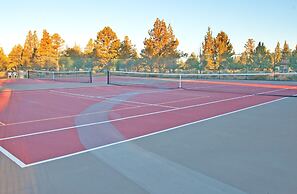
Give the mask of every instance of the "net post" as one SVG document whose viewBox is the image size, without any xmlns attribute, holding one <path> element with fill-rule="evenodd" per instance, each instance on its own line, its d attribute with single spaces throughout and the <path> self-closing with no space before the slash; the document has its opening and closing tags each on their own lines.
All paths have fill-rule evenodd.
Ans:
<svg viewBox="0 0 297 194">
<path fill-rule="evenodd" d="M 276 71 L 275 66 L 274 64 L 273 71 L 273 80 L 276 80 Z"/>
<path fill-rule="evenodd" d="M 109 86 L 110 82 L 110 71 L 108 69 L 107 74 L 107 83 Z"/>
<path fill-rule="evenodd" d="M 182 76 L 183 75 L 179 74 L 179 88 L 182 88 Z"/>
<path fill-rule="evenodd" d="M 27 74 L 27 79 L 30 79 L 30 71 L 28 69 Z"/>
<path fill-rule="evenodd" d="M 89 79 L 90 83 L 93 83 L 92 75 L 92 71 L 89 71 L 89 75 L 90 81 Z"/>
<path fill-rule="evenodd" d="M 52 80 L 55 80 L 55 72 L 53 70 L 52 75 Z"/>
</svg>

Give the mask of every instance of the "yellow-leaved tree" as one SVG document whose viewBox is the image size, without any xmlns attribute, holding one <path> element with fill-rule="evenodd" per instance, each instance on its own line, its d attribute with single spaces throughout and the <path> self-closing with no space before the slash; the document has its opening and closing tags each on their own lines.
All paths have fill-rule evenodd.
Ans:
<svg viewBox="0 0 297 194">
<path fill-rule="evenodd" d="M 204 41 L 202 45 L 202 59 L 203 65 L 207 68 L 205 69 L 212 70 L 216 70 L 219 68 L 216 66 L 215 59 L 215 39 L 212 34 L 211 28 L 209 27 L 206 35 L 205 36 Z"/>
<path fill-rule="evenodd" d="M 7 70 L 9 70 L 18 71 L 19 69 L 22 65 L 22 59 L 23 47 L 19 44 L 15 46 L 14 46 L 8 56 L 8 65 Z"/>
<path fill-rule="evenodd" d="M 178 65 L 176 63 L 178 58 L 180 58 L 182 54 L 181 52 L 177 50 L 179 43 L 178 39 L 174 35 L 171 25 L 167 26 L 165 21 L 157 18 L 154 24 L 153 29 L 149 30 L 148 35 L 149 33 L 149 38 L 145 38 L 144 43 L 144 48 L 141 52 L 141 56 L 145 59 L 148 66 L 151 72 L 156 71 L 162 72 L 163 71 L 170 70 L 174 71 Z"/>
<path fill-rule="evenodd" d="M 8 62 L 8 58 L 5 54 L 3 48 L 0 47 L 0 71 L 5 71 L 7 68 Z"/>
<path fill-rule="evenodd" d="M 233 60 L 232 56 L 235 54 L 233 50 L 233 47 L 228 36 L 225 32 L 222 31 L 216 36 L 215 41 L 215 69 L 218 70 L 231 67 Z"/>
<path fill-rule="evenodd" d="M 97 70 L 101 70 L 104 68 L 110 69 L 112 65 L 111 60 L 117 58 L 119 55 L 120 41 L 117 36 L 115 32 L 109 27 L 104 27 L 104 29 L 97 33 L 97 38 L 95 42 L 95 55 L 97 59 L 96 67 L 94 68 Z"/>
<path fill-rule="evenodd" d="M 53 53 L 54 61 L 55 61 L 56 69 L 57 70 L 59 71 L 60 69 L 59 62 L 59 58 L 61 54 L 61 49 L 64 43 L 64 41 L 58 33 L 54 33 L 51 37 Z"/>
</svg>

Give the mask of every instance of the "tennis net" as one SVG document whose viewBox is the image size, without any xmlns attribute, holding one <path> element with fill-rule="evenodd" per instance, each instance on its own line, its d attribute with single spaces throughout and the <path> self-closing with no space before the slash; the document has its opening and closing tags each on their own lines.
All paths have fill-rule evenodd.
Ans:
<svg viewBox="0 0 297 194">
<path fill-rule="evenodd" d="M 29 70 L 28 73 L 28 78 L 31 79 L 35 79 L 48 80 L 66 82 L 73 82 L 88 83 L 92 83 L 92 75 L 91 71 L 43 71 L 33 70 Z"/>
<path fill-rule="evenodd" d="M 112 85 L 127 86 L 146 87 L 162 89 L 177 89 L 194 90 L 210 92 L 231 93 L 250 94 L 259 93 L 270 89 L 281 90 L 289 90 L 278 94 L 281 96 L 291 96 L 297 94 L 297 82 L 292 82 L 297 80 L 297 73 L 257 73 L 235 74 L 183 74 L 161 73 L 130 72 L 113 71 L 109 71 L 107 75 L 107 83 Z M 281 81 L 285 82 L 277 82 L 276 80 Z"/>
</svg>

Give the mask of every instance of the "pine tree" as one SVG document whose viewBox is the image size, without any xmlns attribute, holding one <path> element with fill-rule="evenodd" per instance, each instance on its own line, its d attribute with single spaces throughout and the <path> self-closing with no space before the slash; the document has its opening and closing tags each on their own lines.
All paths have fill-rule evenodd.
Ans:
<svg viewBox="0 0 297 194">
<path fill-rule="evenodd" d="M 22 61 L 22 65 L 23 64 L 26 69 L 27 67 L 27 69 L 32 67 L 32 58 L 34 51 L 33 39 L 33 35 L 31 31 L 32 30 L 30 30 L 27 35 L 24 45 Z"/>
<path fill-rule="evenodd" d="M 240 55 L 239 62 L 240 64 L 245 65 L 246 65 L 248 61 L 248 57 L 246 52 L 244 52 Z"/>
<path fill-rule="evenodd" d="M 37 53 L 39 46 L 39 40 L 37 34 L 37 33 L 35 30 L 32 36 L 32 43 L 31 41 L 33 50 L 31 61 L 31 64 L 35 66 L 35 67 L 39 65 L 38 62 L 38 57 L 37 59 L 38 53 Z"/>
<path fill-rule="evenodd" d="M 116 66 L 117 70 L 124 69 L 129 70 L 133 69 L 133 66 L 136 65 L 136 60 L 138 57 L 137 51 L 135 47 L 132 43 L 128 36 L 125 36 L 123 42 L 122 40 L 121 45 L 119 51 L 119 59 L 117 62 Z"/>
<path fill-rule="evenodd" d="M 96 41 L 95 42 L 95 54 L 98 59 L 99 59 L 99 63 L 97 68 L 101 69 L 105 67 L 110 68 L 107 64 L 111 62 L 111 60 L 117 58 L 119 54 L 120 42 L 115 32 L 109 27 L 105 27 L 104 29 L 99 32 L 98 32 Z"/>
<path fill-rule="evenodd" d="M 282 52 L 282 64 L 284 65 L 288 65 L 290 56 L 291 54 L 291 50 L 290 52 L 289 46 L 286 41 L 285 41 Z"/>
<path fill-rule="evenodd" d="M 42 38 L 36 54 L 38 59 L 38 64 L 39 64 L 41 68 L 52 69 L 50 70 L 55 69 L 56 63 L 55 52 L 53 48 L 52 40 L 50 34 L 45 30 L 44 29 Z"/>
<path fill-rule="evenodd" d="M 280 64 L 282 56 L 282 53 L 280 52 L 282 52 L 280 47 L 280 43 L 278 41 L 277 43 L 274 54 L 274 64 L 276 65 Z"/>
<path fill-rule="evenodd" d="M 177 59 L 183 54 L 177 50 L 179 43 L 178 39 L 174 35 L 171 25 L 167 26 L 165 21 L 157 18 L 154 24 L 153 29 L 149 30 L 148 35 L 149 33 L 149 38 L 145 38 L 144 43 L 144 48 L 141 52 L 141 56 L 146 60 L 149 65 L 149 69 L 151 72 L 155 69 L 158 69 L 159 72 L 163 71 L 166 69 L 171 69 L 174 71 L 173 67 L 169 67 L 169 65 L 176 64 Z"/>
<path fill-rule="evenodd" d="M 18 71 L 19 69 L 19 67 L 20 69 L 22 65 L 22 61 L 23 47 L 21 45 L 17 45 L 15 46 L 14 46 L 8 56 L 8 59 L 9 63 L 7 69 L 10 70 Z"/>
<path fill-rule="evenodd" d="M 92 55 L 94 51 L 95 45 L 94 41 L 92 40 L 94 39 L 89 39 L 89 40 L 84 50 L 84 54 L 90 56 L 88 55 Z"/>
<path fill-rule="evenodd" d="M 290 60 L 290 66 L 292 70 L 297 71 L 297 45 L 296 45 L 295 49 L 292 53 Z"/>
<path fill-rule="evenodd" d="M 3 48 L 0 47 L 0 71 L 3 71 L 7 69 L 8 62 L 8 58 L 5 54 Z"/>
<path fill-rule="evenodd" d="M 216 62 L 216 66 L 215 64 L 216 69 L 220 69 L 225 66 L 226 67 L 232 63 L 233 62 L 233 58 L 232 57 L 234 54 L 233 47 L 228 36 L 225 32 L 221 31 L 217 36 L 215 40 L 215 48 Z"/>
<path fill-rule="evenodd" d="M 255 45 L 255 41 L 252 39 L 248 39 L 248 40 L 245 45 L 245 52 L 244 50 L 246 57 L 248 66 L 249 65 L 253 65 L 254 61 L 254 57 Z"/>
<path fill-rule="evenodd" d="M 64 41 L 58 33 L 56 33 L 52 35 L 51 38 L 52 45 L 53 55 L 55 62 L 56 66 L 56 70 L 60 71 L 59 70 L 60 68 L 59 63 L 59 59 L 61 52 L 61 47 L 63 46 L 64 42 Z"/>
<path fill-rule="evenodd" d="M 271 67 L 271 58 L 270 53 L 266 48 L 263 42 L 259 42 L 258 46 L 256 47 L 254 55 L 254 61 L 256 66 L 257 64 L 256 68 L 260 68 L 257 70 L 265 70 Z"/>
<path fill-rule="evenodd" d="M 74 47 L 70 48 L 68 48 L 64 51 L 62 56 L 61 57 L 59 62 L 60 62 L 63 67 L 63 69 L 70 70 L 79 70 L 85 68 L 84 65 L 85 65 L 83 56 L 83 52 L 81 50 L 80 46 L 75 44 Z"/>
<path fill-rule="evenodd" d="M 135 46 L 135 44 L 134 46 L 128 36 L 125 36 L 123 42 L 122 40 L 121 45 L 119 51 L 119 58 L 122 59 L 133 59 L 137 58 L 137 52 Z"/>
<path fill-rule="evenodd" d="M 218 70 L 218 67 L 215 62 L 215 39 L 213 38 L 211 28 L 209 27 L 206 36 L 205 34 L 204 43 L 202 44 L 203 62 L 204 64 L 207 69 L 212 70 Z"/>
<path fill-rule="evenodd" d="M 198 70 L 199 68 L 199 62 L 198 57 L 195 53 L 191 53 L 191 54 L 188 58 L 185 63 L 188 67 L 188 69 L 192 70 L 195 69 L 193 70 Z"/>
</svg>

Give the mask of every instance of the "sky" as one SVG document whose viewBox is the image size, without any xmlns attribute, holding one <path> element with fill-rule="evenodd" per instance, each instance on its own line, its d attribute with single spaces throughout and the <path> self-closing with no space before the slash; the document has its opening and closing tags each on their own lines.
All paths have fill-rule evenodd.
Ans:
<svg viewBox="0 0 297 194">
<path fill-rule="evenodd" d="M 45 1 L 39 0 L 0 0 L 0 47 L 2 47 L 7 55 L 13 46 L 19 43 L 23 45 L 27 34 L 29 30 L 38 32 L 40 39 L 43 29 L 47 29 L 50 34 L 59 33 L 65 41 L 65 45 L 70 47 L 76 44 L 84 48 L 90 38 L 95 39 L 97 32 L 101 30 L 106 26 L 110 26 L 117 34 L 120 39 L 123 39 L 125 35 L 128 35 L 139 52 L 143 47 L 143 41 L 148 35 L 148 30 L 151 29 L 156 18 L 164 19 L 167 23 L 172 25 L 174 32 L 180 43 L 179 49 L 188 53 L 194 52 L 198 53 L 199 51 L 208 27 L 211 27 L 214 35 L 222 31 L 228 34 L 232 44 L 236 53 L 243 52 L 244 45 L 248 38 L 253 38 L 256 42 L 263 41 L 270 50 L 274 50 L 277 41 L 280 41 L 282 45 L 286 39 L 289 44 L 290 48 L 294 48 L 297 43 L 297 0 L 185 0 L 146 0 L 49 0 Z"/>
</svg>

